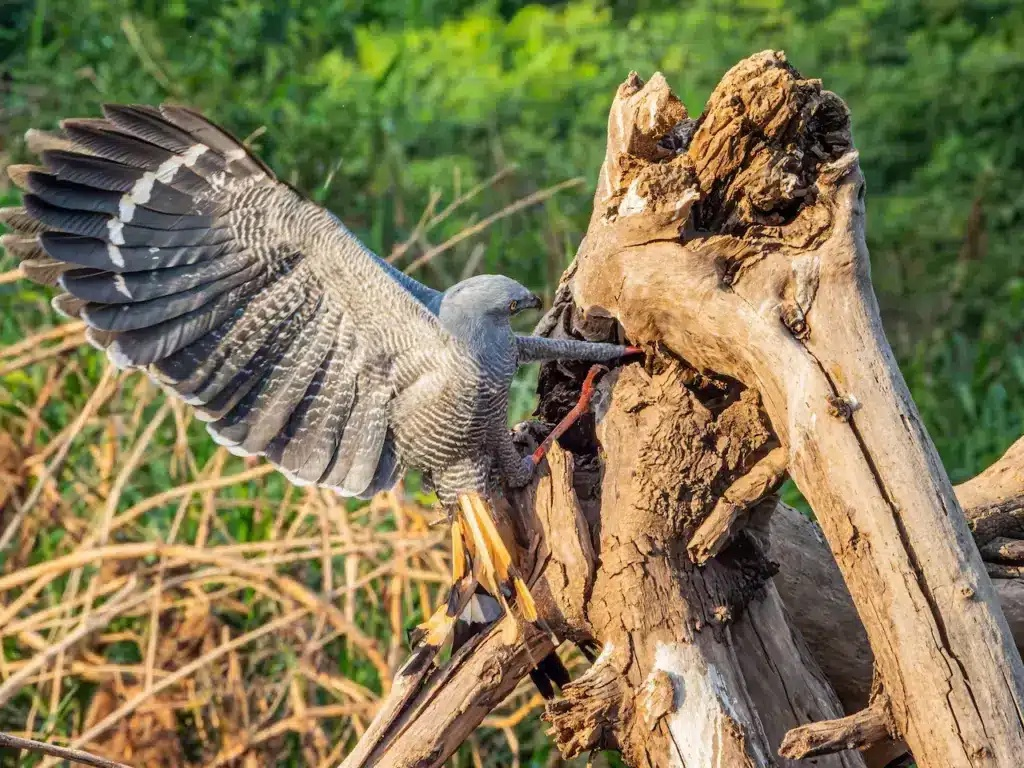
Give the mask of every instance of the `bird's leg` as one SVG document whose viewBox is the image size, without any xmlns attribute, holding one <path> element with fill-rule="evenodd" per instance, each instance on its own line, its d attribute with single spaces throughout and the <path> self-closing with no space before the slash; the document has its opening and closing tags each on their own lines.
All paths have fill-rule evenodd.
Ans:
<svg viewBox="0 0 1024 768">
<path fill-rule="evenodd" d="M 616 344 L 569 339 L 554 339 L 536 336 L 517 336 L 516 339 L 519 364 L 560 360 L 599 362 L 604 362 L 635 354 L 642 351 L 635 347 L 627 347 Z"/>
<path fill-rule="evenodd" d="M 608 369 L 602 365 L 594 365 L 589 370 L 582 386 L 580 396 L 576 404 L 562 420 L 557 424 L 531 456 L 526 459 L 532 469 L 538 465 L 553 443 L 565 433 L 587 410 L 592 399 L 595 389 L 595 381 L 598 374 Z"/>
</svg>

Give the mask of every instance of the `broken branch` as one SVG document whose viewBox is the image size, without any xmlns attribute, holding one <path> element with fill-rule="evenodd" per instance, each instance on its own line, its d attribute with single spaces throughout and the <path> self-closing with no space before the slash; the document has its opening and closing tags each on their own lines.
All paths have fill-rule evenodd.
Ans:
<svg viewBox="0 0 1024 768">
<path fill-rule="evenodd" d="M 848 750 L 865 750 L 874 745 L 892 738 L 890 730 L 891 716 L 883 705 L 873 705 L 859 712 L 839 719 L 809 724 L 796 728 L 788 733 L 779 749 L 780 756 L 792 759 L 806 759 Z"/>
<path fill-rule="evenodd" d="M 707 519 L 702 523 L 688 544 L 688 551 L 692 560 L 699 565 L 716 556 L 731 539 L 748 515 L 751 508 L 773 491 L 786 477 L 787 452 L 782 446 L 774 449 L 754 465 L 748 473 L 742 476 L 726 490 Z"/>
</svg>

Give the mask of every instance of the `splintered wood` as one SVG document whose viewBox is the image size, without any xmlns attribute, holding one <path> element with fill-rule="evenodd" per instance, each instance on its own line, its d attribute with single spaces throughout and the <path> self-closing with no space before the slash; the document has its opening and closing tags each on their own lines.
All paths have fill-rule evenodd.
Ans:
<svg viewBox="0 0 1024 768">
<path fill-rule="evenodd" d="M 894 361 L 879 321 L 864 242 L 864 185 L 843 101 L 769 51 L 749 57 L 725 75 L 699 118 L 693 120 L 659 73 L 646 82 L 633 72 L 618 89 L 609 112 L 607 145 L 588 231 L 537 333 L 601 340 L 626 337 L 649 353 L 603 377 L 594 411 L 555 445 L 530 488 L 509 495 L 541 621 L 554 632 L 513 648 L 494 627 L 442 668 L 425 670 L 415 694 L 399 685 L 352 765 L 439 766 L 541 655 L 565 640 L 601 655 L 545 707 L 550 733 L 566 758 L 597 749 L 619 749 L 628 765 L 649 768 L 717 766 L 798 768 L 812 754 L 818 768 L 881 768 L 910 748 L 921 768 L 1012 768 L 1024 753 L 1024 670 L 999 600 L 1024 641 L 1024 591 L 1019 580 L 991 583 L 972 531 L 996 575 L 1021 567 L 1021 486 L 999 468 L 960 491 L 972 514 L 969 526 Z M 577 397 L 586 366 L 548 365 L 541 372 L 539 416 L 555 424 Z M 773 491 L 790 475 L 814 508 L 827 544 L 812 523 L 778 503 Z M 544 429 L 523 431 L 542 440 Z"/>
<path fill-rule="evenodd" d="M 905 737 L 921 767 L 1017 766 L 1024 743 L 1024 669 L 962 512 L 886 342 L 870 281 L 864 234 L 864 187 L 843 101 L 795 71 L 780 53 L 764 52 L 739 63 L 719 83 L 688 146 L 670 157 L 653 141 L 662 123 L 645 112 L 673 102 L 663 78 L 644 84 L 632 76 L 620 89 L 609 125 L 636 116 L 631 125 L 611 132 L 591 227 L 576 259 L 570 289 L 581 312 L 617 320 L 634 343 L 655 342 L 699 369 L 734 378 L 759 391 L 776 437 L 788 453 L 788 470 L 816 512 L 866 628 L 881 683 L 892 704 L 893 731 Z M 653 178 L 665 179 L 672 199 L 644 199 L 635 182 L 657 190 Z M 666 234 L 666 210 L 680 211 L 676 233 Z M 696 177 L 690 190 L 679 188 L 679 178 Z"/>
</svg>

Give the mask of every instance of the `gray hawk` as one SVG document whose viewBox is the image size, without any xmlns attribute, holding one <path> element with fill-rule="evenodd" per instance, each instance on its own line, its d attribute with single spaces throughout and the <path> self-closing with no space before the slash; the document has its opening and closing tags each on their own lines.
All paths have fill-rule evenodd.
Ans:
<svg viewBox="0 0 1024 768">
<path fill-rule="evenodd" d="M 454 582 L 448 605 L 420 628 L 426 644 L 439 647 L 479 585 L 507 607 L 516 603 L 525 618 L 536 621 L 536 610 L 489 512 L 487 499 L 504 482 L 516 487 L 529 481 L 537 458 L 520 456 L 507 429 L 508 390 L 520 364 L 562 358 L 606 362 L 631 350 L 617 345 L 515 335 L 509 321 L 514 314 L 541 304 L 524 286 L 504 276 L 475 276 L 439 293 L 399 271 L 368 250 L 336 217 L 283 182 L 235 138 L 191 109 L 179 106 L 106 105 L 103 119 L 73 119 L 61 123 L 66 142 L 41 151 L 42 166 L 11 166 L 9 175 L 25 191 L 23 207 L 4 209 L 0 217 L 13 231 L 3 237 L 3 247 L 19 257 L 26 277 L 62 288 L 52 303 L 59 312 L 85 321 L 88 340 L 119 367 L 138 368 L 196 409 L 215 441 L 238 455 L 264 455 L 293 482 L 327 487 L 362 499 L 394 486 L 408 466 L 424 471 L 451 516 Z"/>
</svg>

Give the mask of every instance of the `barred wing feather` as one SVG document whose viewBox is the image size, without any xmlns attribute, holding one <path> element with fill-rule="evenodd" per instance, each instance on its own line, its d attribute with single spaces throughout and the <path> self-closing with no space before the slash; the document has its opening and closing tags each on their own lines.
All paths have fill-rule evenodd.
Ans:
<svg viewBox="0 0 1024 768">
<path fill-rule="evenodd" d="M 360 497 L 394 485 L 403 469 L 389 418 L 393 399 L 439 371 L 458 375 L 468 359 L 460 343 L 441 327 L 435 316 L 440 295 L 389 266 L 362 245 L 333 215 L 300 196 L 229 134 L 186 107 L 105 106 L 105 119 L 64 121 L 65 142 L 54 141 L 42 153 L 42 166 L 14 166 L 9 173 L 25 191 L 23 208 L 5 209 L 0 218 L 12 231 L 2 239 L 29 278 L 62 288 L 54 307 L 86 321 L 88 338 L 120 367 L 140 367 L 195 408 L 216 440 L 238 454 L 265 454 L 295 482 L 320 484 Z"/>
</svg>

